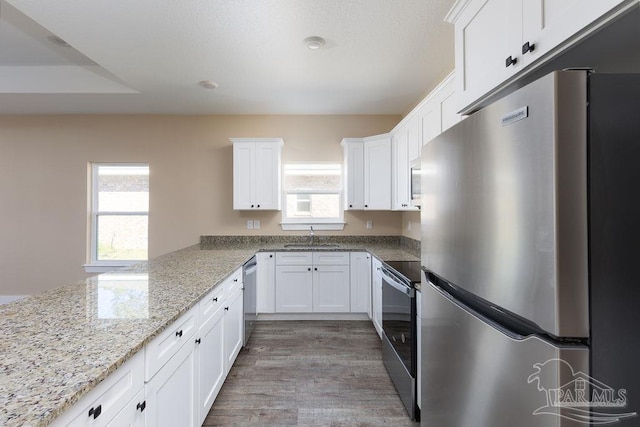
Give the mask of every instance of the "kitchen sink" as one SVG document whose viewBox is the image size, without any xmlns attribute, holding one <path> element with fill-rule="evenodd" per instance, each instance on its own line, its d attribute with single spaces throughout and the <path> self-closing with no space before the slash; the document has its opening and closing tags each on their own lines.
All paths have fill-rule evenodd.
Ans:
<svg viewBox="0 0 640 427">
<path fill-rule="evenodd" d="M 337 248 L 340 246 L 336 244 L 285 244 L 284 247 L 287 248 L 291 248 L 310 249 L 331 248 Z"/>
</svg>

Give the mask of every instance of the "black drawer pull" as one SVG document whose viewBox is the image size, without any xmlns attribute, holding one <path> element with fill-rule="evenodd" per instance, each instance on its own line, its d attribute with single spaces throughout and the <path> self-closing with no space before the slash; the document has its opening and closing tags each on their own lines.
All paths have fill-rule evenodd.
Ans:
<svg viewBox="0 0 640 427">
<path fill-rule="evenodd" d="M 89 410 L 88 415 L 89 417 L 93 416 L 94 419 L 97 419 L 101 414 L 102 410 L 101 405 L 98 405 L 98 406 Z"/>
<path fill-rule="evenodd" d="M 227 311 L 229 310 L 229 307 L 225 307 L 224 310 Z"/>
<path fill-rule="evenodd" d="M 217 302 L 218 301 L 218 297 L 214 297 L 213 300 L 213 302 Z"/>
<path fill-rule="evenodd" d="M 518 57 L 514 58 L 511 56 L 510 56 L 505 60 L 506 67 L 508 67 L 517 63 L 517 58 Z"/>
<path fill-rule="evenodd" d="M 195 340 L 196 345 L 197 344 L 201 344 L 201 339 L 199 338 Z"/>
<path fill-rule="evenodd" d="M 142 413 L 145 409 L 146 407 L 146 401 L 144 401 L 142 402 L 137 404 L 136 409 L 141 411 Z"/>
<path fill-rule="evenodd" d="M 183 333 L 183 330 L 179 330 L 181 331 L 178 331 L 174 334 L 178 337 L 182 337 Z"/>
<path fill-rule="evenodd" d="M 529 52 L 530 52 L 534 51 L 535 47 L 535 45 L 534 43 L 526 42 L 522 47 L 522 53 L 523 55 Z"/>
</svg>

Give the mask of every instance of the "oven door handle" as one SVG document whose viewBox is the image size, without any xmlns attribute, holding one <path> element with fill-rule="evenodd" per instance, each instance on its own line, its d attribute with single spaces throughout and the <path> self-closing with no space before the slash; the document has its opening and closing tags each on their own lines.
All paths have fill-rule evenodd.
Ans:
<svg viewBox="0 0 640 427">
<path fill-rule="evenodd" d="M 415 297 L 415 290 L 401 282 L 392 276 L 385 273 L 383 268 L 383 277 L 384 281 L 393 287 L 397 290 L 405 294 L 411 298 Z"/>
</svg>

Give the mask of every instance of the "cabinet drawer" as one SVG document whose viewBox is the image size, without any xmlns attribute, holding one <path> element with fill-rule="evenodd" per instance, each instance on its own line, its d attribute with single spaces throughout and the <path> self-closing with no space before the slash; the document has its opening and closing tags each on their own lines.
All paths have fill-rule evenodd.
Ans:
<svg viewBox="0 0 640 427">
<path fill-rule="evenodd" d="M 328 251 L 326 252 L 313 252 L 313 265 L 349 265 L 350 256 L 348 252 L 334 252 Z"/>
<path fill-rule="evenodd" d="M 313 261 L 312 252 L 276 252 L 276 265 L 311 265 Z"/>
<path fill-rule="evenodd" d="M 228 277 L 224 282 L 225 286 L 225 293 L 227 298 L 238 288 L 242 287 L 243 277 L 243 273 L 242 268 L 239 268 Z"/>
<path fill-rule="evenodd" d="M 221 308 L 225 298 L 228 294 L 225 290 L 226 281 L 219 284 L 211 291 L 204 297 L 201 300 L 199 304 L 200 308 L 200 323 L 203 324 L 207 322 L 215 313 L 219 308 Z"/>
<path fill-rule="evenodd" d="M 117 416 L 124 407 L 135 397 L 137 392 L 144 386 L 144 350 L 141 350 L 105 379 L 60 417 L 53 422 L 52 426 L 104 426 Z"/>
<path fill-rule="evenodd" d="M 194 335 L 199 324 L 198 320 L 199 306 L 196 305 L 178 319 L 156 337 L 146 346 L 145 357 L 145 382 L 150 380 L 157 372 L 180 348 L 185 343 Z"/>
</svg>

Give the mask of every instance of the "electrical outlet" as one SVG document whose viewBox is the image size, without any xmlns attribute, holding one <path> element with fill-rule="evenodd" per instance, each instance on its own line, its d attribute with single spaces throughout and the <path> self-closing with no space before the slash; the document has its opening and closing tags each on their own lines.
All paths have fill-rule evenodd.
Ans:
<svg viewBox="0 0 640 427">
<path fill-rule="evenodd" d="M 254 220 L 253 223 L 253 229 L 260 229 L 260 220 Z"/>
<path fill-rule="evenodd" d="M 246 228 L 250 230 L 254 228 L 253 225 L 253 221 L 251 220 L 247 220 L 246 226 L 248 227 Z"/>
<path fill-rule="evenodd" d="M 410 221 L 408 221 L 407 230 L 409 230 L 409 232 L 412 228 L 412 222 Z"/>
<path fill-rule="evenodd" d="M 372 220 L 367 220 L 366 223 L 366 228 L 368 229 L 372 229 L 373 227 Z"/>
</svg>

